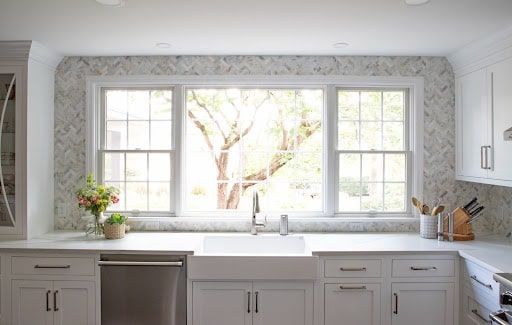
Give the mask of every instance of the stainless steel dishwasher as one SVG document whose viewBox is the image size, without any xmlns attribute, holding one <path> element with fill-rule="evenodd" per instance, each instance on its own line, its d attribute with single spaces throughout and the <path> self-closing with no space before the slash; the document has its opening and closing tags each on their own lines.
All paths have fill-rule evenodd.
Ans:
<svg viewBox="0 0 512 325">
<path fill-rule="evenodd" d="M 102 255 L 99 264 L 101 268 L 101 325 L 133 325 L 137 324 L 168 325 L 186 325 L 186 256 L 144 255 Z"/>
</svg>

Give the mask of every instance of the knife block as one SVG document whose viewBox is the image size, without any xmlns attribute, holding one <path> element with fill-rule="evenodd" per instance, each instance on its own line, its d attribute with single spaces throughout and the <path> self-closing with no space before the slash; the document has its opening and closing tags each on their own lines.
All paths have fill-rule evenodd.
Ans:
<svg viewBox="0 0 512 325">
<path fill-rule="evenodd" d="M 467 223 L 471 218 L 468 212 L 463 207 L 458 207 L 452 212 L 454 220 L 453 237 L 455 241 L 467 241 L 474 240 L 475 236 L 472 229 L 472 225 Z M 444 217 L 444 237 L 447 241 L 449 237 L 448 230 L 448 217 Z"/>
</svg>

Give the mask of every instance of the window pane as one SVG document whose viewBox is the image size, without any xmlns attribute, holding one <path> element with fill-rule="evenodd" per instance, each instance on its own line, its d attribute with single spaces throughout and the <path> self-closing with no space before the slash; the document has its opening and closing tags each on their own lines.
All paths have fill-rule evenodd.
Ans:
<svg viewBox="0 0 512 325">
<path fill-rule="evenodd" d="M 385 154 L 385 180 L 389 182 L 389 181 L 396 182 L 405 182 L 406 178 L 406 154 Z"/>
<path fill-rule="evenodd" d="M 147 153 L 126 153 L 126 180 L 131 181 L 147 181 Z"/>
<path fill-rule="evenodd" d="M 339 178 L 340 182 L 359 182 L 361 174 L 361 154 L 340 154 L 339 161 Z"/>
<path fill-rule="evenodd" d="M 151 120 L 172 120 L 172 91 L 166 90 L 152 90 L 151 93 Z"/>
<path fill-rule="evenodd" d="M 125 90 L 107 90 L 105 93 L 106 115 L 107 120 L 127 120 L 127 94 Z"/>
<path fill-rule="evenodd" d="M 105 153 L 104 158 L 104 181 L 124 181 L 125 170 L 124 169 L 124 153 Z"/>
<path fill-rule="evenodd" d="M 106 149 L 125 149 L 127 145 L 127 123 L 119 121 L 106 121 Z"/>
<path fill-rule="evenodd" d="M 259 187 L 268 191 L 278 188 L 282 191 L 279 198 L 272 198 L 274 209 L 290 211 L 301 211 L 318 210 L 317 201 L 321 202 L 321 192 L 315 188 L 315 194 L 311 194 L 312 183 L 322 182 L 322 137 L 323 91 L 318 89 L 305 90 L 299 89 L 218 89 L 190 89 L 186 91 L 187 133 L 186 145 L 187 157 L 187 182 L 197 189 L 194 193 L 187 191 L 189 209 L 196 207 L 206 210 L 226 209 L 233 210 L 244 209 L 245 196 L 255 188 Z M 309 202 L 302 197 L 312 197 Z M 203 199 L 204 205 L 195 201 Z M 212 179 L 219 183 L 212 186 Z M 262 194 L 266 199 L 271 200 L 271 196 L 266 196 Z M 274 184 L 270 188 L 267 182 Z M 300 181 L 302 188 L 297 188 Z"/>
<path fill-rule="evenodd" d="M 359 92 L 355 91 L 338 91 L 338 103 L 339 111 L 338 116 L 340 120 L 359 120 Z"/>
<path fill-rule="evenodd" d="M 361 211 L 383 211 L 383 183 L 362 183 L 361 191 L 362 195 L 361 200 Z"/>
<path fill-rule="evenodd" d="M 391 92 L 393 91 L 388 91 L 383 93 L 383 116 L 384 120 L 391 121 L 404 121 L 404 91 Z"/>
<path fill-rule="evenodd" d="M 172 149 L 172 121 L 151 121 L 151 149 Z"/>
<path fill-rule="evenodd" d="M 359 122 L 339 122 L 338 127 L 338 146 L 340 150 L 359 150 L 359 139 L 360 137 Z"/>
<path fill-rule="evenodd" d="M 362 154 L 362 182 L 383 182 L 383 170 L 384 169 L 383 162 L 383 154 Z"/>
<path fill-rule="evenodd" d="M 149 182 L 149 210 L 154 211 L 169 211 L 170 207 L 170 182 Z"/>
<path fill-rule="evenodd" d="M 321 186 L 319 183 L 303 182 L 272 182 L 268 184 L 267 191 L 267 199 L 268 209 L 271 211 L 280 211 L 292 209 L 294 210 L 311 211 L 322 211 L 321 192 Z M 288 193 L 285 197 L 280 193 Z"/>
<path fill-rule="evenodd" d="M 171 181 L 170 169 L 171 170 L 170 154 L 166 153 L 149 153 L 149 181 Z"/>
<path fill-rule="evenodd" d="M 384 150 L 404 150 L 404 130 L 402 122 L 383 122 L 384 132 L 383 137 L 384 143 Z"/>
<path fill-rule="evenodd" d="M 130 120 L 149 120 L 149 91 L 145 90 L 131 90 L 127 92 L 127 96 L 128 118 Z"/>
<path fill-rule="evenodd" d="M 355 183 L 339 183 L 339 203 L 338 210 L 344 212 L 357 212 L 361 210 L 360 203 L 360 195 L 361 191 L 359 182 Z"/>
<path fill-rule="evenodd" d="M 403 212 L 407 209 L 405 208 L 406 188 L 405 183 L 389 183 L 385 185 L 385 210 L 391 212 Z"/>
<path fill-rule="evenodd" d="M 146 211 L 147 209 L 148 191 L 146 182 L 126 182 L 126 210 L 135 210 Z"/>
<path fill-rule="evenodd" d="M 149 122 L 137 121 L 135 122 L 128 122 L 128 149 L 145 149 L 149 148 Z"/>
<path fill-rule="evenodd" d="M 377 121 L 382 119 L 381 115 L 382 99 L 381 92 L 375 92 L 365 91 L 360 93 L 361 99 L 361 120 L 372 121 Z"/>
<path fill-rule="evenodd" d="M 382 133 L 381 122 L 361 122 L 361 150 L 380 150 L 382 147 Z"/>
</svg>

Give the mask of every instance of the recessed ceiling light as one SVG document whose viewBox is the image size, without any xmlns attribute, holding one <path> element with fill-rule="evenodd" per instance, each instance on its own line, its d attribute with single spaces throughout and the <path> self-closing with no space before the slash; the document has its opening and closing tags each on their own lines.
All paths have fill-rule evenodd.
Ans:
<svg viewBox="0 0 512 325">
<path fill-rule="evenodd" d="M 345 48 L 349 46 L 349 44 L 345 42 L 336 42 L 338 43 L 334 43 L 332 46 L 335 48 Z"/>
<path fill-rule="evenodd" d="M 161 49 L 165 49 L 170 48 L 173 46 L 169 43 L 165 42 L 159 42 L 158 44 L 157 42 L 155 46 Z"/>
<path fill-rule="evenodd" d="M 94 0 L 98 3 L 105 6 L 117 7 L 121 7 L 124 6 L 125 2 L 124 0 Z"/>
<path fill-rule="evenodd" d="M 430 2 L 430 0 L 405 0 L 406 5 L 417 6 L 426 4 Z"/>
</svg>

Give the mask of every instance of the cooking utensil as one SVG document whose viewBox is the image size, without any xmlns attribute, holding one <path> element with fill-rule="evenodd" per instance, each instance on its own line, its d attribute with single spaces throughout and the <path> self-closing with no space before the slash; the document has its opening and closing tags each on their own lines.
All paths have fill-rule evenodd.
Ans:
<svg viewBox="0 0 512 325">
<path fill-rule="evenodd" d="M 479 213 L 486 207 L 483 206 L 481 206 L 471 212 L 470 215 L 472 217 Z"/>
<path fill-rule="evenodd" d="M 464 206 L 465 211 L 466 210 L 470 209 L 473 205 L 477 204 L 478 199 L 476 198 L 478 197 L 476 197 L 472 199 L 469 203 Z"/>
<path fill-rule="evenodd" d="M 432 216 L 434 216 L 438 215 L 438 214 L 443 212 L 445 208 L 443 205 L 438 205 L 440 206 L 435 206 L 432 210 Z"/>
</svg>

